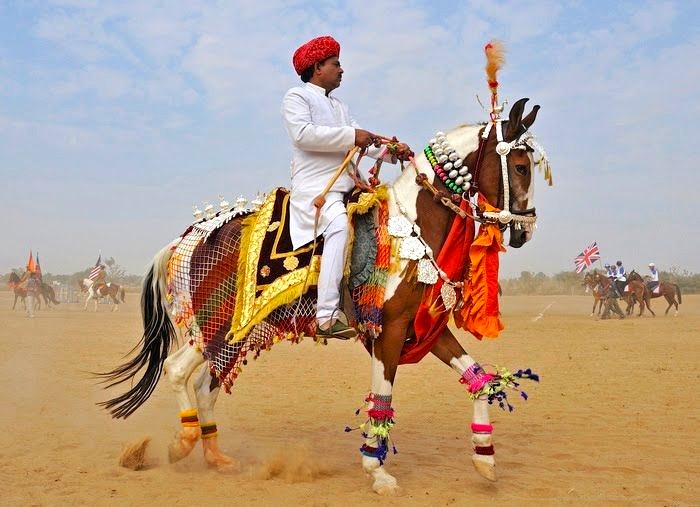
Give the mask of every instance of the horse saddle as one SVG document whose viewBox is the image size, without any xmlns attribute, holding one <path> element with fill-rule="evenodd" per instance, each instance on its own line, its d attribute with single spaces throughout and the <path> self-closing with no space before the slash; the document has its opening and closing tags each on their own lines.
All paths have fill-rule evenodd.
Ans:
<svg viewBox="0 0 700 507">
<path fill-rule="evenodd" d="M 323 251 L 323 241 L 322 237 L 295 250 L 292 246 L 290 231 L 289 190 L 282 188 L 276 188 L 257 211 L 244 218 L 242 225 L 240 252 L 246 254 L 239 257 L 237 273 L 236 300 L 234 313 L 231 325 L 231 341 L 237 341 L 243 338 L 254 325 L 259 323 L 279 306 L 290 303 L 301 296 L 311 287 L 316 285 L 320 268 L 320 257 Z"/>
<path fill-rule="evenodd" d="M 235 309 L 232 321 L 230 340 L 237 341 L 243 338 L 255 324 L 259 323 L 278 307 L 293 302 L 317 284 L 323 247 L 323 237 L 293 250 L 290 232 L 289 191 L 283 188 L 279 188 L 266 199 L 259 210 L 244 219 L 240 250 L 246 254 L 239 259 Z M 345 275 L 354 301 L 359 287 L 373 286 L 371 293 L 374 304 L 369 304 L 367 294 L 363 299 L 364 306 L 355 306 L 356 316 L 360 327 L 380 326 L 381 318 L 381 304 L 383 300 L 383 283 L 386 279 L 387 266 L 379 267 L 383 270 L 381 276 L 375 261 L 383 245 L 384 257 L 388 265 L 388 240 L 378 245 L 374 213 L 367 213 L 381 202 L 386 216 L 386 196 L 380 192 L 375 195 L 352 199 L 347 203 L 348 213 L 353 219 L 351 253 Z"/>
</svg>

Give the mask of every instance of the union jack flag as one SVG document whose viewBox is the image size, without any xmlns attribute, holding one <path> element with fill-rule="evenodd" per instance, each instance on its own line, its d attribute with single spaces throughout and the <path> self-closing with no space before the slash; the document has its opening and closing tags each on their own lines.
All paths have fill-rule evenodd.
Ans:
<svg viewBox="0 0 700 507">
<path fill-rule="evenodd" d="M 99 274 L 101 270 L 101 254 L 100 254 L 97 261 L 87 277 L 91 280 L 95 280 Z"/>
<path fill-rule="evenodd" d="M 574 259 L 576 269 L 576 273 L 581 273 L 586 267 L 590 267 L 593 262 L 600 259 L 599 249 L 596 242 L 595 242 L 589 246 L 581 253 Z"/>
</svg>

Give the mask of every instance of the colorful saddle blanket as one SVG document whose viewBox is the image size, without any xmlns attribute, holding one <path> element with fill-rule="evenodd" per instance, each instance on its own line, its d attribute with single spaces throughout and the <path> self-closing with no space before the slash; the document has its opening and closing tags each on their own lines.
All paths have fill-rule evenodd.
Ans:
<svg viewBox="0 0 700 507">
<path fill-rule="evenodd" d="M 279 187 L 275 192 L 271 193 L 258 211 L 252 214 L 244 220 L 240 248 L 246 254 L 239 256 L 237 275 L 236 302 L 228 341 L 235 342 L 245 337 L 253 326 L 261 322 L 277 307 L 290 303 L 298 298 L 317 283 L 323 244 L 323 237 L 294 251 L 290 234 L 289 191 Z"/>
</svg>

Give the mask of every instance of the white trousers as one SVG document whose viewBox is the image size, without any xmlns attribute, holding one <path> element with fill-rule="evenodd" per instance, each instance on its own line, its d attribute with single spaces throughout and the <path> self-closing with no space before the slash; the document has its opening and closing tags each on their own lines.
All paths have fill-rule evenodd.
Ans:
<svg viewBox="0 0 700 507">
<path fill-rule="evenodd" d="M 34 316 L 34 310 L 36 303 L 36 298 L 33 292 L 28 292 L 26 298 L 25 302 L 26 306 L 26 313 L 28 317 L 33 318 Z"/>
<path fill-rule="evenodd" d="M 318 282 L 318 299 L 316 317 L 321 324 L 325 324 L 339 308 L 340 300 L 340 287 L 344 271 L 345 249 L 348 236 L 348 215 L 344 213 L 333 218 L 323 233 L 324 243 Z"/>
</svg>

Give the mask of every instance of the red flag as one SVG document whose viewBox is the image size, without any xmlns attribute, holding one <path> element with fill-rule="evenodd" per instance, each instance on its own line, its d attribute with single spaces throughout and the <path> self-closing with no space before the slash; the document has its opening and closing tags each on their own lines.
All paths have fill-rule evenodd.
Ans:
<svg viewBox="0 0 700 507">
<path fill-rule="evenodd" d="M 37 267 L 33 257 L 32 251 L 30 249 L 30 253 L 26 268 L 28 272 L 32 273 L 36 272 Z"/>
<path fill-rule="evenodd" d="M 576 273 L 581 273 L 586 267 L 590 267 L 593 262 L 600 259 L 599 249 L 596 242 L 595 242 L 589 246 L 574 259 L 576 269 Z"/>
</svg>

